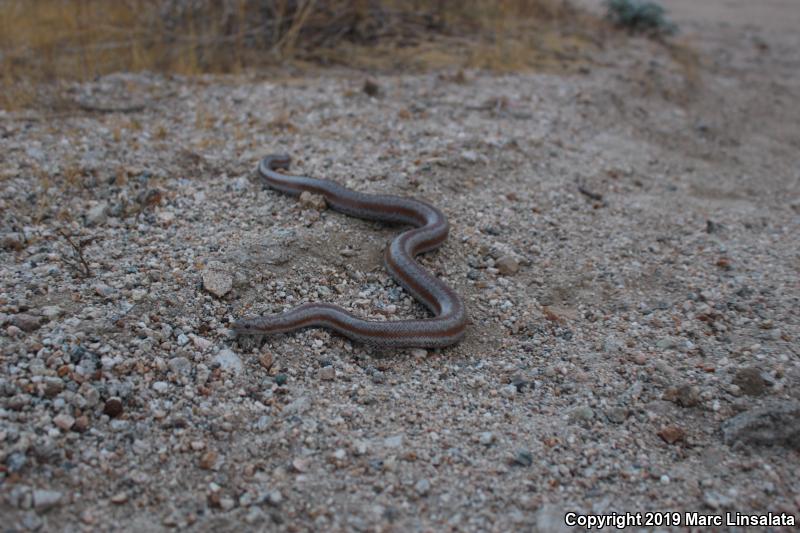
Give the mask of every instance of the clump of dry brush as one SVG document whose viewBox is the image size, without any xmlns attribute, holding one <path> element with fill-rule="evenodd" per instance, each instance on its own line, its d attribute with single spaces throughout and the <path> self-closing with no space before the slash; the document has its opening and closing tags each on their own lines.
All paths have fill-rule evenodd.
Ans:
<svg viewBox="0 0 800 533">
<path fill-rule="evenodd" d="M 40 0 L 2 0 L 0 4 L 0 66 L 5 86 L 28 80 L 86 80 L 109 72 L 150 70 L 185 74 L 237 72 L 246 68 L 279 62 L 287 59 L 348 61 L 347 57 L 329 53 L 340 45 L 371 47 L 378 43 L 400 47 L 409 46 L 432 36 L 455 35 L 469 39 L 497 39 L 522 23 L 557 26 L 560 32 L 575 15 L 567 0 L 161 0 Z"/>
</svg>

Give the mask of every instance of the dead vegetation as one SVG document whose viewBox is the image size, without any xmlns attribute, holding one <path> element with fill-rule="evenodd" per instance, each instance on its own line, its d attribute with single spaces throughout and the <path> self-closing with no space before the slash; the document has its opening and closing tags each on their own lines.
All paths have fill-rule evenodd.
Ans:
<svg viewBox="0 0 800 533">
<path fill-rule="evenodd" d="M 313 0 L 123 0 L 112 2 L 101 0 L 5 0 L 0 3 L 0 64 L 4 89 L 0 107 L 21 107 L 35 102 L 40 82 L 83 81 L 112 72 L 145 70 L 177 74 L 236 73 L 249 69 L 291 62 L 295 65 L 341 64 L 368 69 L 420 69 L 445 66 L 489 68 L 499 70 L 560 67 L 579 62 L 585 48 L 593 46 L 602 23 L 577 10 L 564 0 L 417 0 L 409 2 L 390 0 L 336 0 L 324 3 Z"/>
</svg>

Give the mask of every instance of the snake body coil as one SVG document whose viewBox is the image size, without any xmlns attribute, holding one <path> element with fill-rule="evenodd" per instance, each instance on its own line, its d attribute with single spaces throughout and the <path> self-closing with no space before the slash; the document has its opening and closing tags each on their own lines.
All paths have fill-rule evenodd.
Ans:
<svg viewBox="0 0 800 533">
<path fill-rule="evenodd" d="M 416 320 L 374 321 L 360 319 L 338 306 L 322 303 L 307 303 L 280 314 L 240 319 L 232 327 L 238 335 L 284 333 L 307 327 L 323 327 L 334 331 L 353 340 L 379 347 L 445 347 L 459 342 L 464 335 L 467 319 L 466 310 L 458 294 L 414 260 L 415 255 L 438 248 L 446 239 L 449 231 L 448 221 L 440 210 L 423 201 L 395 196 L 367 194 L 354 191 L 328 180 L 282 174 L 277 169 L 289 169 L 290 157 L 286 155 L 269 155 L 262 159 L 258 168 L 260 174 L 271 188 L 295 196 L 305 191 L 322 195 L 332 209 L 359 218 L 407 224 L 415 227 L 398 235 L 385 250 L 385 266 L 390 275 L 434 314 L 433 318 Z"/>
</svg>

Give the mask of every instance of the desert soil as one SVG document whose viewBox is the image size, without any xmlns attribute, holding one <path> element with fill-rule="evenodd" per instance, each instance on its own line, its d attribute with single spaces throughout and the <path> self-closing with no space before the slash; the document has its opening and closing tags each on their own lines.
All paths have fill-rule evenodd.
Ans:
<svg viewBox="0 0 800 533">
<path fill-rule="evenodd" d="M 771 2 L 773 18 L 749 16 L 747 4 L 673 1 L 683 33 L 664 44 L 639 37 L 607 36 L 578 74 L 458 72 L 372 75 L 378 91 L 364 92 L 365 74 L 342 70 L 266 77 L 181 79 L 149 75 L 114 75 L 70 89 L 73 110 L 2 112 L 0 123 L 0 504 L 5 530 L 388 531 L 559 531 L 566 514 L 681 510 L 798 513 L 800 509 L 800 313 L 800 52 L 796 2 Z M 376 321 L 428 315 L 381 268 L 381 249 L 400 229 L 354 219 L 266 190 L 253 172 L 261 155 L 290 152 L 297 172 L 332 179 L 358 190 L 424 197 L 447 213 L 453 230 L 445 246 L 420 260 L 462 294 L 472 317 L 466 339 L 453 349 L 377 352 L 319 329 L 241 343 L 227 329 L 242 314 L 276 312 L 307 301 L 329 300 Z"/>
</svg>

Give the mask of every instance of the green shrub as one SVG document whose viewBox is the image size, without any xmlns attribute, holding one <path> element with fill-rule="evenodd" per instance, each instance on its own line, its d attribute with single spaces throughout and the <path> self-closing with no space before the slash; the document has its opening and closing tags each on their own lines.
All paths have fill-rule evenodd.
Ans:
<svg viewBox="0 0 800 533">
<path fill-rule="evenodd" d="M 606 0 L 607 17 L 615 23 L 632 31 L 648 32 L 659 34 L 674 34 L 677 30 L 677 26 L 666 18 L 664 8 L 657 3 L 646 0 Z"/>
</svg>

